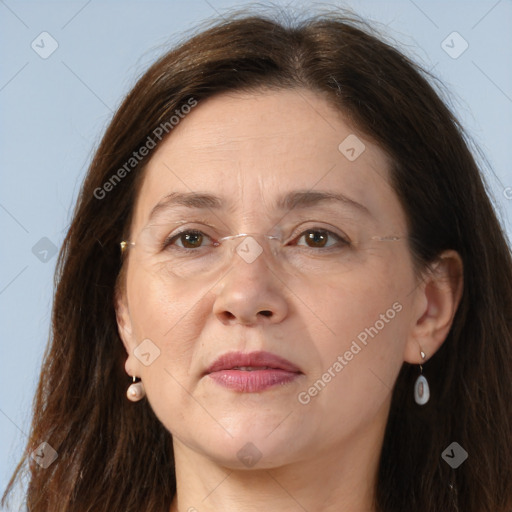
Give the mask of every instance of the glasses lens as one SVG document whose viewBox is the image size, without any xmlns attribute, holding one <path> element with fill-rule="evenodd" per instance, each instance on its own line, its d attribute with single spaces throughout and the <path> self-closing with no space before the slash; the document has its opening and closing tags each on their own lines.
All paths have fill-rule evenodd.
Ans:
<svg viewBox="0 0 512 512">
<path fill-rule="evenodd" d="M 364 237 L 357 242 L 349 241 L 334 233 L 320 229 L 308 229 L 299 237 L 286 241 L 281 237 L 262 234 L 241 234 L 215 238 L 198 229 L 188 229 L 161 239 L 149 230 L 142 233 L 138 240 L 132 245 L 131 250 L 135 249 L 134 257 L 151 272 L 174 278 L 185 279 L 204 278 L 211 275 L 218 276 L 229 269 L 230 265 L 241 265 L 264 264 L 280 271 L 306 274 L 310 276 L 336 274 L 354 270 L 367 263 L 369 258 L 377 258 L 389 249 L 390 243 L 402 239 L 398 237 Z"/>
</svg>

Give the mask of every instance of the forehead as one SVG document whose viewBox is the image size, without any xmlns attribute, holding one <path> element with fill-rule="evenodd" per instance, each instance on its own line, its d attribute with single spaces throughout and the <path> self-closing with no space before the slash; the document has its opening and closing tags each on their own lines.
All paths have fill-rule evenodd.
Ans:
<svg viewBox="0 0 512 512">
<path fill-rule="evenodd" d="M 170 194 L 196 192 L 212 194 L 223 199 L 228 210 L 242 215 L 276 207 L 280 198 L 293 191 L 327 191 L 340 194 L 365 206 L 378 222 L 384 212 L 397 223 L 401 214 L 398 201 L 389 184 L 389 162 L 384 152 L 377 146 L 356 132 L 336 109 L 323 97 L 309 90 L 295 90 L 228 93 L 213 97 L 199 104 L 175 127 L 170 135 L 159 147 L 148 163 L 139 193 L 134 220 L 136 224 L 144 223 L 156 205 Z M 347 140 L 360 155 L 355 159 L 349 159 L 343 152 L 347 144 Z"/>
</svg>

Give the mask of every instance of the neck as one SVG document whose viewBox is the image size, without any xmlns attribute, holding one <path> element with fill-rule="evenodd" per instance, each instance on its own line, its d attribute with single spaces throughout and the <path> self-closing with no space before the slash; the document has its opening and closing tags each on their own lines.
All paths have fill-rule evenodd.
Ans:
<svg viewBox="0 0 512 512">
<path fill-rule="evenodd" d="M 381 426 L 375 426 L 336 446 L 331 446 L 323 452 L 312 453 L 284 466 L 261 469 L 242 470 L 223 467 L 203 455 L 192 450 L 174 438 L 177 490 L 170 512 L 253 512 L 277 510 L 283 512 L 375 512 L 374 491 L 376 486 L 378 465 L 384 430 Z"/>
</svg>

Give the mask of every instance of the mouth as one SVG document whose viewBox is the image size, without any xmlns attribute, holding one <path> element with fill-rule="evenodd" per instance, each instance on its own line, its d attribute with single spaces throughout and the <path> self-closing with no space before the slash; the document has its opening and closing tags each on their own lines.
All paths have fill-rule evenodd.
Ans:
<svg viewBox="0 0 512 512">
<path fill-rule="evenodd" d="M 236 367 L 232 368 L 233 370 L 248 371 L 269 370 L 267 369 L 275 369 L 277 368 L 265 367 L 249 367 L 245 366 L 247 367 Z"/>
<path fill-rule="evenodd" d="M 232 352 L 222 355 L 207 369 L 204 375 L 212 379 L 216 384 L 235 391 L 249 393 L 260 392 L 275 386 L 282 386 L 295 380 L 303 374 L 297 366 L 284 358 L 268 352 L 254 352 L 247 354 L 239 352 Z"/>
</svg>

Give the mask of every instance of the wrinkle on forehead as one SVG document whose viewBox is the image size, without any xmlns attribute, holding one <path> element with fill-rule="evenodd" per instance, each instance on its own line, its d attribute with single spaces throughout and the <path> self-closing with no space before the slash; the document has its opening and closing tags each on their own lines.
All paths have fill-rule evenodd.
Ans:
<svg viewBox="0 0 512 512">
<path fill-rule="evenodd" d="M 353 162 L 348 161 L 338 150 L 338 145 L 352 132 L 340 113 L 322 97 L 308 91 L 283 90 L 257 94 L 220 95 L 209 99 L 199 105 L 174 129 L 170 137 L 161 144 L 148 164 L 137 207 L 144 211 L 136 213 L 140 222 L 163 197 L 173 191 L 206 191 L 231 198 L 236 205 L 230 210 L 237 213 L 242 222 L 255 222 L 260 218 L 265 218 L 272 208 L 277 196 L 292 190 L 303 189 L 307 190 L 326 189 L 342 193 L 365 205 L 383 223 L 405 226 L 404 214 L 388 179 L 389 161 L 385 153 L 377 146 L 364 139 L 365 151 Z"/>
</svg>

